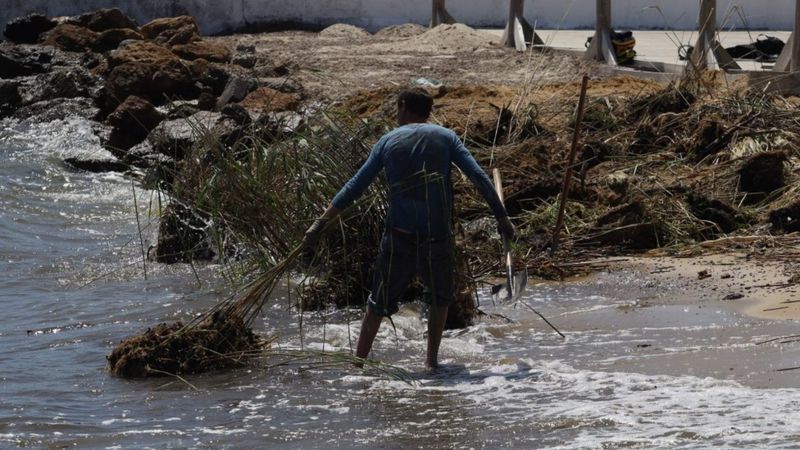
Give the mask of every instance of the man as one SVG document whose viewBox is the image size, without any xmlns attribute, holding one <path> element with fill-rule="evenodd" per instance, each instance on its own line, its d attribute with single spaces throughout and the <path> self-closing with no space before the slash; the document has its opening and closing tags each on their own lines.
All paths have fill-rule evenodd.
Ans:
<svg viewBox="0 0 800 450">
<path fill-rule="evenodd" d="M 356 357 L 367 358 L 383 317 L 389 317 L 398 310 L 398 301 L 415 275 L 420 277 L 431 300 L 428 330 L 427 367 L 438 367 L 438 352 L 449 306 L 454 299 L 454 262 L 451 214 L 453 202 L 452 184 L 450 179 L 452 162 L 473 182 L 489 205 L 497 220 L 500 233 L 510 238 L 514 236 L 514 228 L 490 180 L 453 131 L 427 123 L 433 104 L 433 98 L 421 88 L 400 92 L 397 102 L 397 119 L 399 127 L 383 136 L 375 145 L 367 160 L 354 177 L 345 184 L 324 213 L 307 231 L 303 241 L 306 250 L 314 250 L 328 221 L 358 198 L 384 168 L 389 186 L 390 203 L 386 221 L 386 227 L 376 264 L 372 289 L 357 345 Z"/>
</svg>

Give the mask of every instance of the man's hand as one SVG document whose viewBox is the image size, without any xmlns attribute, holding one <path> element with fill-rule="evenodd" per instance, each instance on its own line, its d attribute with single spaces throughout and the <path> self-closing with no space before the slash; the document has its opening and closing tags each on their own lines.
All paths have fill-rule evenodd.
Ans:
<svg viewBox="0 0 800 450">
<path fill-rule="evenodd" d="M 508 216 L 498 219 L 498 231 L 500 235 L 510 240 L 513 240 L 515 236 L 515 229 Z"/>
<path fill-rule="evenodd" d="M 322 236 L 325 226 L 329 219 L 325 218 L 317 218 L 314 222 L 306 231 L 301 244 L 302 246 L 304 258 L 309 261 L 316 255 L 317 247 Z"/>
</svg>

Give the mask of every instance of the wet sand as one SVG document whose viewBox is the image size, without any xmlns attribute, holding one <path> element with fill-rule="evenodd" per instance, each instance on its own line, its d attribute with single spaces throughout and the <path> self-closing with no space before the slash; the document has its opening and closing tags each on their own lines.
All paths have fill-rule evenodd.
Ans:
<svg viewBox="0 0 800 450">
<path fill-rule="evenodd" d="M 800 388 L 796 367 L 800 366 L 800 354 L 795 335 L 800 334 L 800 296 L 797 284 L 791 281 L 791 268 L 785 261 L 753 259 L 744 254 L 727 253 L 718 255 L 682 258 L 668 257 L 634 257 L 617 260 L 605 271 L 574 283 L 582 290 L 584 286 L 617 284 L 619 297 L 628 298 L 627 302 L 603 311 L 567 311 L 553 320 L 566 332 L 613 332 L 622 329 L 636 329 L 639 343 L 631 343 L 626 356 L 617 356 L 598 362 L 587 360 L 578 365 L 588 368 L 659 375 L 708 377 L 735 381 L 751 388 Z M 545 284 L 529 286 L 534 292 Z"/>
</svg>

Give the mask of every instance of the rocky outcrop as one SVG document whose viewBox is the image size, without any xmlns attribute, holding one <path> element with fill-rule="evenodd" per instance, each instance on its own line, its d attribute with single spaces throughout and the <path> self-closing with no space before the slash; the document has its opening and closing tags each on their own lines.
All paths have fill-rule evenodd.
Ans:
<svg viewBox="0 0 800 450">
<path fill-rule="evenodd" d="M 42 34 L 47 32 L 56 27 L 57 22 L 40 14 L 31 14 L 29 15 L 15 19 L 7 24 L 4 31 L 5 37 L 14 43 L 33 44 L 38 42 Z"/>
<path fill-rule="evenodd" d="M 141 27 L 141 32 L 145 38 L 162 44 L 173 45 L 185 44 L 200 39 L 200 31 L 193 17 L 189 16 L 181 16 L 177 17 L 156 19 Z"/>
<path fill-rule="evenodd" d="M 138 30 L 135 20 L 127 16 L 119 9 L 115 8 L 111 9 L 102 9 L 84 14 L 75 19 L 76 24 L 96 32 L 102 32 L 114 29 L 129 29 L 134 31 Z"/>
<path fill-rule="evenodd" d="M 159 111 L 147 100 L 134 96 L 130 96 L 109 115 L 105 122 L 113 128 L 106 146 L 113 153 L 119 155 L 145 140 L 149 133 L 167 117 Z"/>
<path fill-rule="evenodd" d="M 98 33 L 82 26 L 66 23 L 58 25 L 50 31 L 44 34 L 42 44 L 52 46 L 64 51 L 73 52 L 85 52 L 91 50 L 99 35 Z"/>
</svg>

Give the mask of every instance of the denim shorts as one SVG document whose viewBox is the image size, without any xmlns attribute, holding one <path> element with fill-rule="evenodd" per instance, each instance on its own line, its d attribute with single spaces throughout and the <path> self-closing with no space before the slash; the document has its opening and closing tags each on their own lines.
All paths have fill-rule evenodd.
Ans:
<svg viewBox="0 0 800 450">
<path fill-rule="evenodd" d="M 425 298 L 429 303 L 441 307 L 449 306 L 454 300 L 454 256 L 452 238 L 431 239 L 427 236 L 411 233 L 406 233 L 395 230 L 387 230 L 382 239 L 380 251 L 375 267 L 372 289 L 368 304 L 373 311 L 382 316 L 390 316 L 398 311 L 398 303 L 413 279 L 417 275 L 425 287 Z"/>
</svg>

